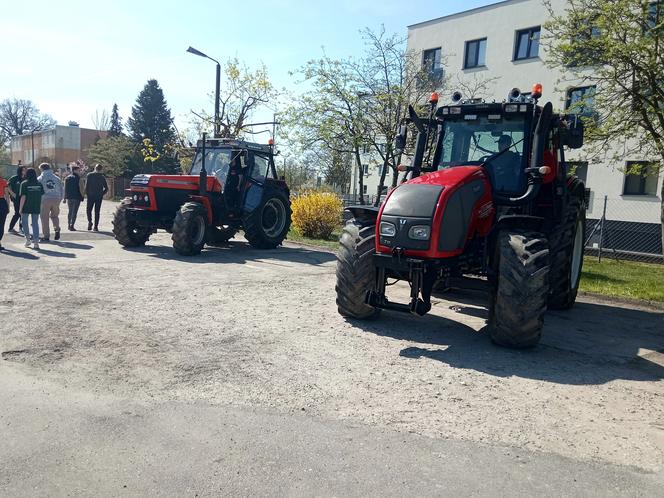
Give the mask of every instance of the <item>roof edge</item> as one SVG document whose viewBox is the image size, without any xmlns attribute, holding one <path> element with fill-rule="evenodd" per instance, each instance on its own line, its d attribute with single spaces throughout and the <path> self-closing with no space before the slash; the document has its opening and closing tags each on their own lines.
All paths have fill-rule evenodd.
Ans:
<svg viewBox="0 0 664 498">
<path fill-rule="evenodd" d="M 489 4 L 462 11 L 413 24 L 407 26 L 408 31 L 412 28 L 419 27 L 424 25 L 431 24 L 456 17 L 468 15 L 474 13 L 504 6 L 506 4 L 521 3 L 529 0 L 503 0 Z"/>
</svg>

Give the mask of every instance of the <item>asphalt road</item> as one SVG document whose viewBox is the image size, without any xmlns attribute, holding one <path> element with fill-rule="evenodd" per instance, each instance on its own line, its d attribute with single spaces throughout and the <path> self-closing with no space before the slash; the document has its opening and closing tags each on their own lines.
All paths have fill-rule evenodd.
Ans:
<svg viewBox="0 0 664 498">
<path fill-rule="evenodd" d="M 100 234 L 63 232 L 63 241 L 42 246 L 41 252 L 23 248 L 21 238 L 8 234 L 2 242 L 10 250 L 0 256 L 0 496 L 43 496 L 382 495 L 571 496 L 661 496 L 664 480 L 664 312 L 646 307 L 625 307 L 584 297 L 572 312 L 548 314 L 542 345 L 530 352 L 515 352 L 492 346 L 483 330 L 486 312 L 481 295 L 438 295 L 431 315 L 422 319 L 386 313 L 377 322 L 346 322 L 334 307 L 334 256 L 326 252 L 290 244 L 273 251 L 253 251 L 241 239 L 189 259 L 174 255 L 167 234 L 158 234 L 143 250 L 125 251 L 111 238 L 108 205 Z"/>
</svg>

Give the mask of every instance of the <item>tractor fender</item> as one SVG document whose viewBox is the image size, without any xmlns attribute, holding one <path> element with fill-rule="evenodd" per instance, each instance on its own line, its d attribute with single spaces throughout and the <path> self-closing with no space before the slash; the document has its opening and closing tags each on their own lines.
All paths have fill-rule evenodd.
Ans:
<svg viewBox="0 0 664 498">
<path fill-rule="evenodd" d="M 208 225 L 211 225 L 213 220 L 213 216 L 211 204 L 209 199 L 207 196 L 193 195 L 189 196 L 192 201 L 201 203 L 206 210 L 207 216 Z"/>
<path fill-rule="evenodd" d="M 589 199 L 589 189 L 586 189 L 584 184 L 582 180 L 575 176 L 570 176 L 567 182 L 567 188 L 569 193 L 573 196 L 583 200 L 586 205 L 588 205 Z"/>
<path fill-rule="evenodd" d="M 358 221 L 361 225 L 365 226 L 366 225 L 375 224 L 380 210 L 380 207 L 362 205 L 348 206 L 346 210 L 351 212 L 356 221 Z"/>
</svg>

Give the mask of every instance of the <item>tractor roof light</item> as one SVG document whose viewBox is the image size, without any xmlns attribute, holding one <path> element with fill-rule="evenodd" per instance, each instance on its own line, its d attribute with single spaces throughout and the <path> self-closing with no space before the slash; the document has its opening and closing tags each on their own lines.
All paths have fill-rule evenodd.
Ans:
<svg viewBox="0 0 664 498">
<path fill-rule="evenodd" d="M 541 83 L 535 83 L 532 88 L 531 97 L 534 99 L 538 99 L 542 97 L 543 88 Z"/>
<path fill-rule="evenodd" d="M 439 96 L 437 92 L 433 92 L 430 97 L 429 102 L 430 104 L 435 105 L 437 104 L 439 100 Z"/>
<path fill-rule="evenodd" d="M 271 137 L 268 141 L 268 145 L 271 146 L 275 145 L 274 144 L 274 139 L 272 138 Z"/>
</svg>

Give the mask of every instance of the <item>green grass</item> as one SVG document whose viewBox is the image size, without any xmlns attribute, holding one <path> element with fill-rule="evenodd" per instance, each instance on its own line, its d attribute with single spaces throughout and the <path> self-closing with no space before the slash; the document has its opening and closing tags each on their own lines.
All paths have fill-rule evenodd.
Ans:
<svg viewBox="0 0 664 498">
<path fill-rule="evenodd" d="M 607 296 L 660 302 L 664 302 L 664 265 L 642 263 L 627 261 L 617 261 L 606 258 L 599 264 L 596 257 L 585 257 L 580 287 L 581 290 Z"/>
<path fill-rule="evenodd" d="M 328 239 L 318 239 L 305 237 L 299 233 L 292 226 L 287 236 L 287 240 L 300 243 L 322 247 L 336 251 L 339 243 L 339 238 L 341 233 L 341 229 L 335 230 Z"/>
</svg>

